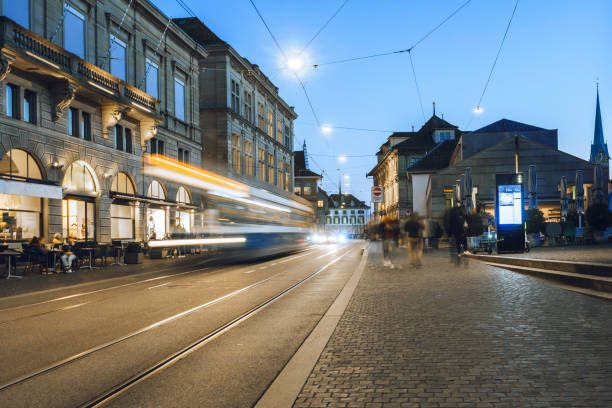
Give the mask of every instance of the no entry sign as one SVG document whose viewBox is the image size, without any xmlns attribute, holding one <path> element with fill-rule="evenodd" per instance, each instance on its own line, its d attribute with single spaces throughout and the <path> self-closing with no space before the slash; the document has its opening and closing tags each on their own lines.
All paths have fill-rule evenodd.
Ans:
<svg viewBox="0 0 612 408">
<path fill-rule="evenodd" d="M 379 186 L 374 186 L 371 191 L 371 195 L 372 197 L 371 201 L 379 203 L 383 201 L 383 187 Z"/>
</svg>

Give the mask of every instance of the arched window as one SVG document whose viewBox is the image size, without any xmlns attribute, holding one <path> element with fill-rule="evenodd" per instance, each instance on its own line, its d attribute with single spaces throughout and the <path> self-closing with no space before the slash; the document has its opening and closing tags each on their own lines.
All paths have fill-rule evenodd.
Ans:
<svg viewBox="0 0 612 408">
<path fill-rule="evenodd" d="M 155 180 L 153 180 L 148 188 L 146 196 L 150 198 L 158 199 L 161 200 L 165 200 L 166 198 L 166 194 L 162 184 Z"/>
<path fill-rule="evenodd" d="M 190 204 L 191 202 L 190 196 L 186 189 L 184 187 L 180 186 L 177 192 L 176 199 L 176 203 Z"/>
<path fill-rule="evenodd" d="M 89 195 L 95 195 L 97 191 L 97 185 L 92 172 L 87 164 L 81 161 L 76 161 L 70 165 L 65 174 L 62 183 L 62 187 L 69 193 L 79 193 Z"/>
<path fill-rule="evenodd" d="M 123 172 L 119 172 L 113 181 L 111 187 L 111 191 L 123 194 L 130 195 L 136 195 L 136 188 L 131 178 L 127 173 Z"/>
<path fill-rule="evenodd" d="M 20 149 L 12 149 L 5 154 L 0 162 L 0 175 L 10 178 L 25 179 L 42 180 L 42 173 L 37 161 L 30 153 Z"/>
</svg>

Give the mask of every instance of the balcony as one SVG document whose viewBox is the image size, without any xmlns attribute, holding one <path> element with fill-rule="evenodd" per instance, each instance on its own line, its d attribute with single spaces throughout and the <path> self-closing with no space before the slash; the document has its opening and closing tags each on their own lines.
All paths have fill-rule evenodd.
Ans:
<svg viewBox="0 0 612 408">
<path fill-rule="evenodd" d="M 15 64 L 17 68 L 35 73 L 52 76 L 72 87 L 72 95 L 78 87 L 79 93 L 92 94 L 100 101 L 100 96 L 104 96 L 103 103 L 113 102 L 121 106 L 122 111 L 130 111 L 136 117 L 140 119 L 150 118 L 155 119 L 161 119 L 158 110 L 158 100 L 150 95 L 73 54 L 21 26 L 4 16 L 0 16 L 0 43 L 1 47 L 0 64 L 0 81 L 7 74 L 11 64 Z"/>
</svg>

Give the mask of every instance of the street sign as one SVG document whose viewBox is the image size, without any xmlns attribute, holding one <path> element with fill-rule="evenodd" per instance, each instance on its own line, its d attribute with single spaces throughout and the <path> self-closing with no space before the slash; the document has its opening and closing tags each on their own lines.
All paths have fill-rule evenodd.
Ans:
<svg viewBox="0 0 612 408">
<path fill-rule="evenodd" d="M 379 203 L 383 201 L 383 187 L 379 186 L 374 186 L 371 190 L 371 197 L 372 197 L 371 201 L 377 203 Z"/>
</svg>

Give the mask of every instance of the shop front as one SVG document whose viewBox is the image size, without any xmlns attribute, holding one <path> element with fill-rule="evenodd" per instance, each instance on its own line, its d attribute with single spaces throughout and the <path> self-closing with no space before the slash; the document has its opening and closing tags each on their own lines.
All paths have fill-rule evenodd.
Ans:
<svg viewBox="0 0 612 408">
<path fill-rule="evenodd" d="M 96 179 L 92 170 L 88 164 L 82 161 L 76 161 L 69 166 L 65 173 L 62 185 L 65 195 L 62 201 L 62 232 L 64 237 L 71 236 L 78 240 L 90 241 L 95 240 L 96 224 L 96 204 L 95 200 L 98 195 L 99 188 Z"/>
<path fill-rule="evenodd" d="M 111 194 L 113 200 L 110 206 L 111 228 L 111 240 L 130 240 L 135 238 L 135 217 L 137 201 L 136 196 L 136 186 L 130 175 L 121 171 L 115 178 L 111 186 Z"/>
<path fill-rule="evenodd" d="M 43 212 L 44 198 L 62 199 L 62 188 L 44 181 L 42 168 L 35 156 L 24 150 L 14 149 L 7 152 L 0 161 L 0 241 L 17 241 L 28 240 L 35 236 L 43 236 Z"/>
<path fill-rule="evenodd" d="M 146 196 L 149 199 L 146 212 L 147 228 L 146 233 L 148 240 L 157 239 L 163 239 L 168 232 L 168 222 L 169 218 L 168 209 L 168 204 L 163 203 L 166 199 L 166 191 L 162 184 L 156 180 L 153 180 L 148 188 Z"/>
<path fill-rule="evenodd" d="M 181 185 L 177 191 L 176 201 L 177 203 L 177 207 L 175 215 L 175 232 L 180 233 L 190 233 L 193 231 L 194 219 L 194 211 L 191 204 L 191 197 L 188 191 Z"/>
</svg>

